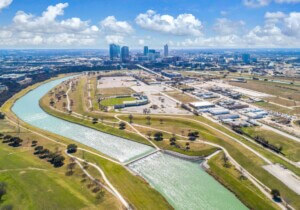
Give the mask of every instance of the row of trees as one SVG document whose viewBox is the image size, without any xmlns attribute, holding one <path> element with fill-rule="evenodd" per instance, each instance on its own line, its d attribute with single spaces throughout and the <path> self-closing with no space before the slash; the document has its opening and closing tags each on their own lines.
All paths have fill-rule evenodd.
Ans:
<svg viewBox="0 0 300 210">
<path fill-rule="evenodd" d="M 252 138 L 258 143 L 264 147 L 265 147 L 274 151 L 277 153 L 280 153 L 284 155 L 282 152 L 282 146 L 276 146 L 272 144 L 267 140 L 263 137 L 262 136 L 258 136 L 258 135 L 254 137 L 250 136 L 248 133 L 244 132 L 242 128 L 237 126 L 232 127 L 232 129 L 237 133 L 248 136 L 251 138 Z"/>
<path fill-rule="evenodd" d="M 1 138 L 3 143 L 7 143 L 10 146 L 14 147 L 18 147 L 22 145 L 21 143 L 24 141 L 18 137 L 14 137 L 10 135 L 8 135 L 0 134 L 0 138 Z"/>
<path fill-rule="evenodd" d="M 53 152 L 48 149 L 41 146 L 35 146 L 34 151 L 34 155 L 36 155 L 41 159 L 45 159 L 49 162 L 55 167 L 60 167 L 64 165 L 64 163 L 65 157 L 58 152 L 59 151 Z"/>
</svg>

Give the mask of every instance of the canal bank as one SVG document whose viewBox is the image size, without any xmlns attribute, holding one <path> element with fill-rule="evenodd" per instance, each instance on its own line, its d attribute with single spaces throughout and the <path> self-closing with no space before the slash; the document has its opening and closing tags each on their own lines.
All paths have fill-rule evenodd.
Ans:
<svg viewBox="0 0 300 210">
<path fill-rule="evenodd" d="M 176 209 L 187 209 L 184 207 L 189 207 L 189 209 L 224 209 L 224 203 L 228 204 L 227 209 L 247 209 L 232 193 L 222 186 L 200 168 L 198 163 L 194 165 L 188 161 L 183 160 L 164 154 L 160 155 L 150 156 L 142 160 L 129 167 L 142 176 L 156 189 L 161 192 Z M 130 158 L 148 151 L 153 148 L 110 135 L 99 132 L 86 127 L 74 124 L 54 117 L 44 112 L 39 106 L 39 99 L 51 89 L 65 79 L 59 79 L 45 84 L 31 91 L 24 96 L 17 100 L 12 110 L 20 119 L 29 124 L 37 127 L 69 138 L 91 147 L 120 161 L 125 161 Z M 178 173 L 184 171 L 186 173 Z M 148 171 L 151 167 L 152 170 Z"/>
</svg>

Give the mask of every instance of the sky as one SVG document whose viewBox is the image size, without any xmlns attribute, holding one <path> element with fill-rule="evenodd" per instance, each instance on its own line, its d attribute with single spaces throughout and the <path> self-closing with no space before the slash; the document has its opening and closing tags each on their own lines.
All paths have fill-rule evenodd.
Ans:
<svg viewBox="0 0 300 210">
<path fill-rule="evenodd" d="M 0 0 L 0 49 L 7 49 L 106 49 L 111 42 L 137 49 L 147 44 L 151 48 L 162 48 L 164 44 L 168 44 L 170 48 L 213 48 L 300 48 L 300 0 L 64 0 Z"/>
</svg>

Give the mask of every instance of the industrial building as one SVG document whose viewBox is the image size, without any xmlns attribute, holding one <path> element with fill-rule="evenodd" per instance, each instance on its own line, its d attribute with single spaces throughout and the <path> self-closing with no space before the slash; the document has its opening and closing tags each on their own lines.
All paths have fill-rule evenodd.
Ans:
<svg viewBox="0 0 300 210">
<path fill-rule="evenodd" d="M 215 105 L 213 103 L 205 101 L 201 101 L 199 102 L 195 102 L 189 103 L 190 106 L 196 109 L 202 109 L 215 107 Z"/>
<path fill-rule="evenodd" d="M 133 96 L 137 98 L 137 100 L 131 101 L 124 101 L 123 104 L 119 104 L 114 106 L 114 109 L 119 109 L 127 107 L 138 106 L 145 105 L 149 103 L 148 97 L 143 95 L 134 94 Z"/>
<path fill-rule="evenodd" d="M 223 115 L 228 114 L 231 112 L 229 110 L 222 108 L 210 108 L 212 109 L 208 109 L 208 112 L 213 115 Z"/>
<path fill-rule="evenodd" d="M 240 118 L 241 117 L 237 114 L 225 114 L 227 115 L 222 115 L 218 116 L 219 121 L 220 120 L 224 120 L 229 119 L 231 120 Z"/>
</svg>

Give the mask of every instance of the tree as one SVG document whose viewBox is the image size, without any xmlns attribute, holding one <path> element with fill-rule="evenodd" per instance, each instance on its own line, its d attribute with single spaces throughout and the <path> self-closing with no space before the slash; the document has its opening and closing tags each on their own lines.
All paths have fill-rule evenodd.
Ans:
<svg viewBox="0 0 300 210">
<path fill-rule="evenodd" d="M 34 150 L 35 150 L 34 154 L 36 155 L 41 153 L 40 152 L 43 150 L 43 146 L 37 146 L 37 148 L 36 146 Z"/>
<path fill-rule="evenodd" d="M 199 136 L 199 132 L 197 131 L 193 131 L 192 133 L 190 130 L 188 134 L 189 140 L 193 141 L 197 139 Z"/>
<path fill-rule="evenodd" d="M 161 132 L 156 132 L 154 135 L 154 140 L 159 141 L 163 140 L 163 133 Z"/>
<path fill-rule="evenodd" d="M 47 158 L 50 152 L 48 149 L 44 149 L 40 151 L 39 154 L 40 154 L 39 157 L 40 158 L 42 159 Z"/>
<path fill-rule="evenodd" d="M 99 121 L 98 120 L 97 118 L 93 118 L 92 123 L 95 124 Z"/>
<path fill-rule="evenodd" d="M 77 145 L 75 144 L 69 144 L 67 147 L 67 153 L 75 153 L 77 150 Z"/>
<path fill-rule="evenodd" d="M 75 162 L 72 162 L 67 165 L 67 169 L 68 171 L 66 173 L 67 176 L 71 175 L 75 172 L 72 170 L 75 168 L 76 164 Z"/>
<path fill-rule="evenodd" d="M 51 98 L 50 101 L 50 106 L 54 106 L 55 103 L 53 98 Z"/>
<path fill-rule="evenodd" d="M 97 193 L 96 198 L 98 202 L 102 202 L 105 194 L 105 191 L 101 188 L 99 192 Z"/>
<path fill-rule="evenodd" d="M 0 120 L 5 119 L 5 114 L 1 112 L 0 113 Z"/>
<path fill-rule="evenodd" d="M 186 150 L 189 150 L 190 149 L 190 145 L 189 147 L 190 143 L 188 142 L 186 142 L 185 146 L 186 144 Z"/>
<path fill-rule="evenodd" d="M 119 129 L 122 130 L 124 130 L 126 127 L 126 123 L 125 122 L 121 122 L 119 125 Z"/>
<path fill-rule="evenodd" d="M 149 126 L 151 123 L 151 117 L 149 115 L 146 117 L 147 123 Z"/>
<path fill-rule="evenodd" d="M 271 191 L 271 195 L 272 195 L 274 200 L 277 201 L 281 201 L 280 195 L 280 191 L 277 189 L 272 189 Z"/>
<path fill-rule="evenodd" d="M 175 144 L 176 138 L 174 134 L 169 140 L 170 140 L 170 145 L 175 145 L 176 143 Z"/>
<path fill-rule="evenodd" d="M 33 147 L 35 147 L 37 145 L 37 141 L 36 140 L 32 140 L 31 145 Z"/>
<path fill-rule="evenodd" d="M 12 138 L 11 139 L 11 143 L 9 145 L 14 147 L 18 147 L 22 145 L 20 144 L 24 141 L 18 137 L 14 137 Z"/>
<path fill-rule="evenodd" d="M 129 121 L 131 125 L 133 121 L 133 115 L 131 113 L 129 116 Z"/>
<path fill-rule="evenodd" d="M 1 201 L 3 196 L 5 195 L 7 191 L 6 190 L 6 183 L 4 182 L 0 182 L 0 201 Z"/>
<path fill-rule="evenodd" d="M 65 163 L 63 163 L 65 159 L 62 155 L 58 155 L 54 157 L 52 161 L 52 163 L 54 166 L 55 167 L 59 167 L 63 165 Z"/>
<path fill-rule="evenodd" d="M 223 162 L 224 162 L 223 166 L 227 168 L 229 168 L 230 167 L 229 160 L 226 154 L 224 152 L 223 157 Z"/>
</svg>

